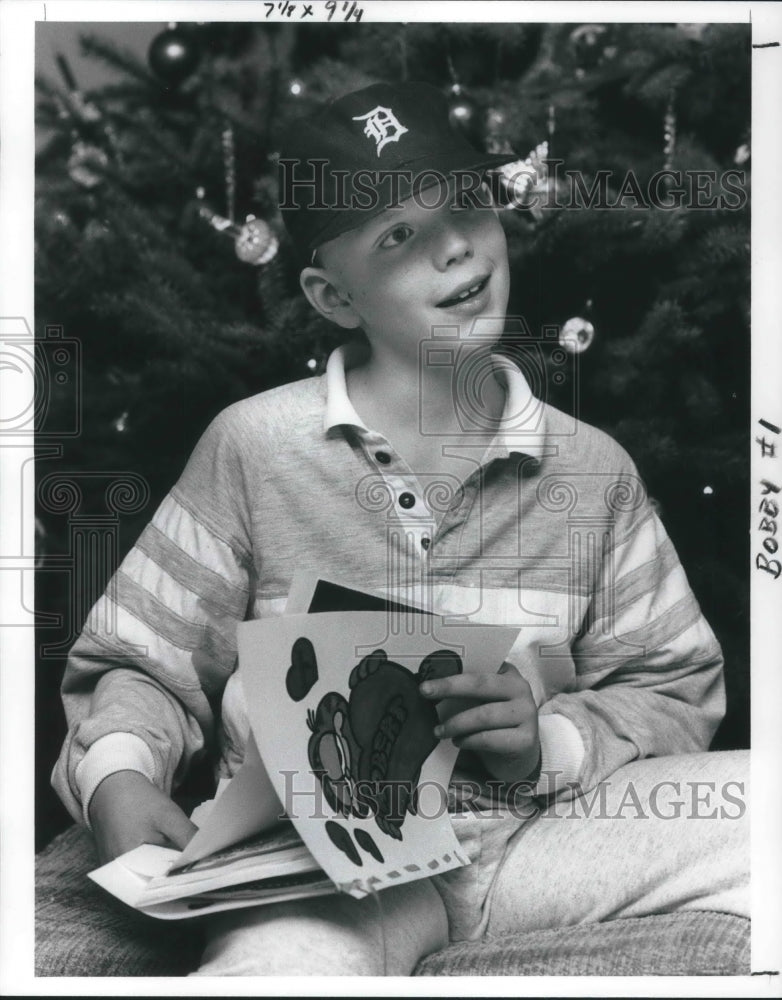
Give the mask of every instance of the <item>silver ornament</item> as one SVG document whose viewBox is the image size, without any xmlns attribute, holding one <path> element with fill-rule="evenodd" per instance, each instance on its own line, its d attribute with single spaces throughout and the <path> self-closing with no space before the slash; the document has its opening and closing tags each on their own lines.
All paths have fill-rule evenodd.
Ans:
<svg viewBox="0 0 782 1000">
<path fill-rule="evenodd" d="M 592 323 L 582 317 L 573 317 L 564 324 L 559 333 L 559 343 L 565 350 L 572 354 L 580 354 L 587 350 L 593 342 L 595 335 L 595 330 Z"/>
<path fill-rule="evenodd" d="M 73 181 L 88 189 L 95 187 L 103 181 L 103 173 L 108 165 L 109 159 L 105 151 L 98 147 L 79 140 L 75 144 L 68 162 L 68 173 Z"/>
<path fill-rule="evenodd" d="M 257 266 L 263 265 L 272 260 L 278 251 L 279 243 L 270 226 L 263 220 L 248 216 L 235 240 L 235 251 L 237 256 L 241 261 Z"/>
</svg>

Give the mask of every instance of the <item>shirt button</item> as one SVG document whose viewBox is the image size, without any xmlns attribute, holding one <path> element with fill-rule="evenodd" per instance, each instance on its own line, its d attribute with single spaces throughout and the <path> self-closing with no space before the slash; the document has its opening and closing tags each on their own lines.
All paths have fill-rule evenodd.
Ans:
<svg viewBox="0 0 782 1000">
<path fill-rule="evenodd" d="M 428 550 L 430 548 L 431 542 L 430 538 L 424 536 L 421 540 L 421 544 L 424 550 Z"/>
<path fill-rule="evenodd" d="M 383 451 L 376 451 L 375 456 L 376 460 L 380 463 L 386 465 L 390 463 L 391 459 L 390 455 Z"/>
<path fill-rule="evenodd" d="M 399 503 L 402 508 L 409 509 L 414 506 L 416 501 L 414 495 L 408 492 L 403 492 L 399 497 Z"/>
</svg>

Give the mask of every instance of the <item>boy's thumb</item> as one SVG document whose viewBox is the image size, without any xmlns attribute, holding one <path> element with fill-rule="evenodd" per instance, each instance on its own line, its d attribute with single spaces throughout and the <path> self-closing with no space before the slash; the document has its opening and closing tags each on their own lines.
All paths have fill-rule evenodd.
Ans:
<svg viewBox="0 0 782 1000">
<path fill-rule="evenodd" d="M 197 827 L 178 807 L 168 813 L 164 822 L 161 826 L 161 831 L 172 844 L 179 849 L 183 849 L 197 831 Z"/>
</svg>

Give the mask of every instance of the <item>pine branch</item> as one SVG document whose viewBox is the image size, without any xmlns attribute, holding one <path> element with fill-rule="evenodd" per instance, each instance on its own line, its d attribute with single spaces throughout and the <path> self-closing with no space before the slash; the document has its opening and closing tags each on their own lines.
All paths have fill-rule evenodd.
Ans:
<svg viewBox="0 0 782 1000">
<path fill-rule="evenodd" d="M 109 67 L 127 75 L 150 88 L 155 90 L 159 90 L 160 84 L 144 62 L 139 59 L 134 53 L 116 44 L 109 39 L 93 34 L 81 36 L 80 41 L 81 51 L 85 56 L 99 60 Z M 101 91 L 95 91 L 94 96 L 99 97 Z"/>
</svg>

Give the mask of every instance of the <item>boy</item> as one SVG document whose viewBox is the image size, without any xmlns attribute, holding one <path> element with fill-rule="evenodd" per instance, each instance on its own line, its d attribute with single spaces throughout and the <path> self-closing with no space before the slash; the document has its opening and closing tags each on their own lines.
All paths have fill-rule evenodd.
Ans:
<svg viewBox="0 0 782 1000">
<path fill-rule="evenodd" d="M 435 734 L 456 740 L 466 775 L 504 791 L 500 807 L 481 798 L 453 823 L 473 865 L 358 901 L 342 896 L 262 907 L 213 918 L 200 975 L 411 973 L 420 958 L 452 940 L 690 907 L 748 914 L 740 785 L 720 798 L 729 778 L 740 777 L 736 755 L 704 753 L 723 711 L 722 655 L 626 453 L 607 437 L 535 399 L 519 367 L 491 351 L 505 328 L 509 278 L 504 232 L 479 183 L 486 169 L 509 159 L 477 153 L 449 129 L 443 97 L 423 84 L 379 84 L 340 99 L 291 130 L 281 160 L 281 209 L 303 263 L 300 285 L 314 309 L 360 338 L 331 354 L 325 375 L 272 390 L 228 408 L 208 428 L 179 481 L 121 567 L 71 656 L 62 689 L 70 727 L 53 783 L 74 817 L 91 824 L 103 861 L 146 841 L 184 846 L 195 828 L 169 796 L 195 756 L 216 744 L 223 775 L 236 772 L 249 730 L 235 673 L 237 621 L 283 612 L 294 569 L 303 568 L 474 621 L 519 625 L 519 638 L 497 675 L 467 673 L 421 685 L 425 697 L 466 699 Z M 578 815 L 572 792 L 603 793 L 598 814 Z M 699 813 L 723 821 L 693 823 L 692 785 L 715 799 Z M 520 781 L 535 795 L 517 797 Z"/>
</svg>

